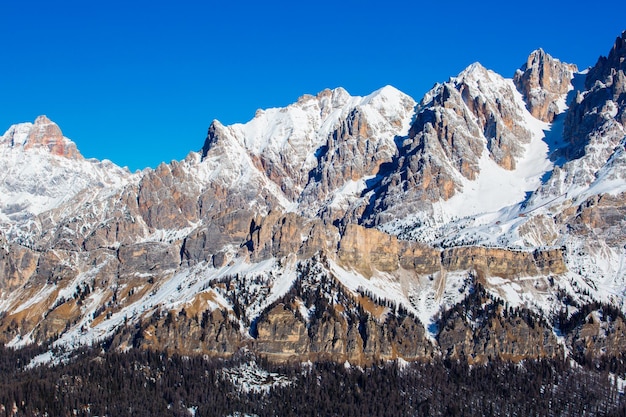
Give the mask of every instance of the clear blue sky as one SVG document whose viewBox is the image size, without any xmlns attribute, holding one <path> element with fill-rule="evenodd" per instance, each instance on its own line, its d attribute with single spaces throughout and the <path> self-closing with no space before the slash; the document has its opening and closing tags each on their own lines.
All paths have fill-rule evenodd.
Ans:
<svg viewBox="0 0 626 417">
<path fill-rule="evenodd" d="M 258 108 L 286 106 L 305 93 L 314 94 L 326 88 L 345 87 L 352 95 L 365 95 L 389 83 L 418 100 L 435 82 L 444 81 L 475 61 L 510 78 L 532 50 L 540 47 L 559 59 L 585 67 L 595 64 L 598 56 L 607 54 L 620 32 L 626 29 L 626 5 L 621 2 L 605 2 L 601 8 L 582 1 L 471 2 L 467 1 L 429 2 L 388 0 L 382 1 L 220 1 L 39 1 L 2 1 L 0 8 L 0 131 L 4 132 L 11 124 L 33 120 L 42 113 L 58 123 L 65 135 L 75 141 L 85 157 L 105 158 L 133 170 L 184 158 L 188 152 L 201 149 L 208 126 L 214 118 L 226 124 L 250 120 Z"/>
</svg>

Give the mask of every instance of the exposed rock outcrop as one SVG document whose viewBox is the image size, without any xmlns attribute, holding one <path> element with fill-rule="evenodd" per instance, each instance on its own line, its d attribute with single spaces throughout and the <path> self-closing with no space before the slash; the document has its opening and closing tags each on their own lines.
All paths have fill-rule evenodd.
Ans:
<svg viewBox="0 0 626 417">
<path fill-rule="evenodd" d="M 576 65 L 562 63 L 539 48 L 530 54 L 525 64 L 516 72 L 513 80 L 517 88 L 523 95 L 529 110 L 533 116 L 550 124 L 565 104 L 565 96 L 572 87 L 571 80 L 577 69 Z M 559 102 L 563 103 L 560 108 Z"/>
<path fill-rule="evenodd" d="M 23 124 L 21 129 L 17 129 L 9 130 L 2 141 L 12 147 L 20 147 L 25 150 L 32 149 L 43 149 L 49 152 L 53 155 L 65 157 L 71 159 L 83 159 L 76 146 L 75 143 L 64 137 L 58 125 L 42 115 L 38 117 L 32 125 L 28 124 Z"/>
<path fill-rule="evenodd" d="M 442 353 L 446 358 L 457 359 L 464 358 L 470 363 L 484 363 L 495 359 L 515 361 L 526 359 L 532 359 L 560 357 L 564 353 L 553 332 L 549 325 L 527 310 L 521 309 L 507 311 L 504 304 L 487 299 L 481 288 L 445 314 L 440 325 L 441 329 L 437 337 Z"/>
<path fill-rule="evenodd" d="M 215 309 L 200 311 L 194 316 L 185 310 L 168 312 L 162 317 L 153 317 L 143 325 L 139 333 L 135 335 L 137 347 L 170 352 L 184 355 L 205 354 L 220 357 L 229 357 L 243 346 L 244 339 L 237 322 L 232 320 L 228 311 Z"/>
<path fill-rule="evenodd" d="M 400 246 L 397 239 L 393 236 L 388 235 L 375 229 L 369 229 L 351 224 L 346 227 L 339 245 L 338 259 L 361 273 L 368 278 L 373 274 L 375 270 L 386 272 L 391 272 L 397 270 L 399 265 L 399 258 Z"/>
<path fill-rule="evenodd" d="M 585 87 L 590 90 L 597 81 L 604 83 L 616 84 L 617 90 L 614 92 L 619 95 L 623 92 L 624 84 L 620 81 L 610 79 L 620 73 L 626 72 L 626 30 L 617 38 L 607 57 L 602 56 L 598 59 L 597 63 L 589 70 L 588 75 L 585 81 Z"/>
<path fill-rule="evenodd" d="M 377 230 L 350 224 L 346 229 L 339 244 L 338 259 L 350 268 L 354 268 L 365 276 L 371 276 L 373 271 L 392 272 L 402 267 L 423 274 L 430 274 L 440 271 L 478 271 L 482 277 L 495 276 L 510 278 L 521 276 L 534 276 L 565 273 L 567 269 L 564 260 L 562 250 L 556 249 L 529 251 L 517 251 L 495 248 L 475 247 L 469 246 L 438 250 L 403 241 Z"/>
<path fill-rule="evenodd" d="M 626 31 L 616 41 L 608 56 L 599 58 L 595 66 L 590 69 L 585 79 L 585 86 L 588 91 L 584 95 L 579 93 L 571 105 L 565 121 L 564 137 L 572 145 L 567 151 L 567 157 L 574 159 L 587 154 L 598 162 L 606 161 L 615 147 L 624 136 L 624 127 L 626 123 L 626 77 L 625 73 L 626 47 Z"/>
<path fill-rule="evenodd" d="M 589 312 L 586 316 L 582 317 L 580 324 L 572 329 L 567 334 L 567 342 L 572 348 L 573 354 L 578 358 L 586 357 L 588 359 L 600 359 L 623 358 L 625 353 L 623 343 L 624 343 L 623 336 L 626 331 L 626 322 L 623 317 L 617 314 L 613 314 L 605 310 L 600 309 Z"/>
<path fill-rule="evenodd" d="M 432 210 L 432 203 L 440 200 L 447 200 L 462 190 L 463 179 L 472 180 L 477 178 L 483 153 L 507 171 L 515 169 L 519 158 L 523 155 L 524 145 L 530 142 L 531 134 L 526 125 L 523 114 L 523 103 L 515 97 L 517 93 L 513 84 L 476 63 L 445 83 L 435 86 L 421 102 L 408 136 L 403 142 L 393 168 L 381 182 L 380 192 L 369 202 L 370 206 L 365 213 L 366 222 L 383 223 L 394 217 L 406 217 L 409 212 Z"/>
</svg>

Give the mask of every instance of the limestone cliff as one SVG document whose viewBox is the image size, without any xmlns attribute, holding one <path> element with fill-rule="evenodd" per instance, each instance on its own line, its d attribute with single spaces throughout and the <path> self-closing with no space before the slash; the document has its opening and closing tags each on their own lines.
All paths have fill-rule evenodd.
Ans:
<svg viewBox="0 0 626 417">
<path fill-rule="evenodd" d="M 518 90 L 523 94 L 529 110 L 533 116 L 545 122 L 551 123 L 559 112 L 563 111 L 559 108 L 559 101 L 565 106 L 565 96 L 572 87 L 571 80 L 577 69 L 576 65 L 562 63 L 552 57 L 540 48 L 530 54 L 525 64 L 515 73 L 514 82 Z"/>
</svg>

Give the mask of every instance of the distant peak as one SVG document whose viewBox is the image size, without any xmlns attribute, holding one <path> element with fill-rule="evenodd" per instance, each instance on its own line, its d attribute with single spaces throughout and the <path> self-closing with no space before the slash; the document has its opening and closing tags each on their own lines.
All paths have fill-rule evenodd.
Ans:
<svg viewBox="0 0 626 417">
<path fill-rule="evenodd" d="M 217 119 L 213 119 L 209 127 L 209 129 L 220 129 L 224 127 L 224 125 Z M 264 110 L 258 109 L 262 111 Z"/>
<path fill-rule="evenodd" d="M 325 100 L 330 100 L 333 102 L 344 101 L 351 97 L 349 93 L 342 87 L 338 87 L 333 89 L 327 88 L 321 91 L 315 95 L 307 94 L 302 95 L 297 99 L 296 103 L 303 103 L 312 100 L 324 101 Z"/>
<path fill-rule="evenodd" d="M 64 137 L 59 126 L 44 115 L 40 115 L 35 120 L 33 124 L 29 123 L 25 123 L 12 126 L 2 138 L 1 142 L 7 144 L 12 148 L 20 147 L 25 150 L 32 149 L 44 149 L 54 155 L 65 157 L 71 159 L 83 159 L 74 142 Z"/>
<path fill-rule="evenodd" d="M 613 64 L 619 69 L 624 70 L 626 67 L 626 31 L 623 31 L 621 35 L 617 37 L 613 47 L 610 52 L 608 57 L 609 61 L 613 61 Z"/>
<path fill-rule="evenodd" d="M 394 87 L 390 85 L 387 85 L 373 92 L 371 95 L 395 96 L 405 94 L 401 92 L 401 91 Z"/>
<path fill-rule="evenodd" d="M 623 31 L 620 36 L 617 37 L 614 44 L 609 53 L 608 56 L 600 56 L 597 62 L 589 71 L 585 81 L 585 88 L 590 89 L 597 80 L 605 84 L 613 84 L 613 76 L 618 72 L 626 72 L 626 31 Z"/>
<path fill-rule="evenodd" d="M 486 71 L 487 69 L 479 62 L 474 62 L 466 67 L 461 73 L 461 74 L 466 73 L 472 73 Z"/>
<path fill-rule="evenodd" d="M 551 56 L 542 49 L 544 48 L 539 48 L 534 50 L 529 54 L 529 59 L 530 57 L 539 56 Z"/>
<path fill-rule="evenodd" d="M 525 64 L 519 69 L 523 72 L 530 68 L 537 67 L 542 67 L 549 63 L 552 65 L 558 65 L 561 61 L 553 57 L 542 49 L 543 48 L 538 48 L 530 53 Z M 575 66 L 570 64 L 564 64 L 570 66 L 575 68 Z"/>
<path fill-rule="evenodd" d="M 549 65 L 553 67 L 562 66 L 568 68 L 572 71 L 577 71 L 577 68 L 575 64 L 562 63 L 560 60 L 552 56 L 541 48 L 538 48 L 530 53 L 525 64 L 519 69 L 523 72 L 532 68 L 541 68 L 545 67 Z"/>
<path fill-rule="evenodd" d="M 202 158 L 206 157 L 210 149 L 215 146 L 219 139 L 223 134 L 225 127 L 218 119 L 214 119 L 211 123 L 208 129 L 207 136 L 203 145 L 201 152 Z M 261 110 L 257 110 L 257 114 L 258 112 Z"/>
<path fill-rule="evenodd" d="M 448 82 L 454 84 L 463 84 L 479 86 L 484 83 L 490 83 L 496 79 L 500 79 L 500 75 L 486 68 L 478 62 L 474 62 L 468 66 L 455 77 L 451 77 Z"/>
<path fill-rule="evenodd" d="M 49 119 L 46 115 L 39 115 L 35 120 L 34 125 L 37 126 L 53 124 L 56 126 L 56 124 Z"/>
<path fill-rule="evenodd" d="M 337 108 L 343 106 L 352 96 L 348 92 L 348 91 L 341 87 L 338 87 L 333 89 L 326 89 L 320 92 L 316 96 L 316 98 L 320 103 L 322 107 Z"/>
<path fill-rule="evenodd" d="M 532 51 L 527 58 L 526 63 L 521 67 L 522 71 L 528 68 L 538 65 L 542 64 L 546 59 L 551 61 L 552 57 L 545 52 L 541 47 Z"/>
<path fill-rule="evenodd" d="M 405 104 L 411 107 L 414 105 L 414 100 L 404 93 L 396 88 L 390 85 L 386 85 L 370 94 L 363 99 L 362 104 L 375 103 L 380 103 L 382 106 L 385 103 L 392 103 Z"/>
<path fill-rule="evenodd" d="M 336 87 L 338 88 L 331 89 L 327 88 L 318 93 L 316 97 L 319 99 L 326 97 L 350 97 L 350 94 L 342 87 Z"/>
<path fill-rule="evenodd" d="M 554 58 L 540 48 L 531 52 L 522 67 L 515 72 L 513 80 L 516 87 L 523 96 L 526 106 L 533 116 L 545 122 L 551 123 L 558 113 L 563 110 L 559 107 L 558 101 L 563 99 L 571 87 L 571 80 L 577 69 L 576 65 L 564 63 Z"/>
<path fill-rule="evenodd" d="M 460 80 L 469 79 L 473 79 L 482 78 L 488 75 L 489 70 L 486 69 L 483 65 L 478 62 L 474 62 L 464 69 L 456 78 Z"/>
</svg>

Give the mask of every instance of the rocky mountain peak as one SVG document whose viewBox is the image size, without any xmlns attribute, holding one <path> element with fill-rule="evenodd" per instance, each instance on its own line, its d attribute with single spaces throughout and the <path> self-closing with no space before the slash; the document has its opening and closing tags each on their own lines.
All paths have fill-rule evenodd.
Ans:
<svg viewBox="0 0 626 417">
<path fill-rule="evenodd" d="M 497 74 L 478 63 L 474 63 L 448 82 L 438 85 L 426 95 L 430 100 L 421 104 L 409 134 L 410 139 L 401 151 L 407 155 L 402 159 L 410 173 L 407 177 L 413 184 L 408 187 L 426 190 L 427 200 L 434 201 L 440 198 L 448 199 L 460 189 L 460 178 L 475 179 L 479 169 L 479 162 L 485 150 L 489 153 L 489 157 L 499 165 L 509 171 L 515 168 L 517 159 L 522 153 L 522 145 L 528 141 L 528 133 L 524 125 L 523 112 L 520 103 L 516 100 L 512 84 Z"/>
<path fill-rule="evenodd" d="M 594 67 L 590 69 L 585 84 L 586 88 L 590 89 L 596 81 L 600 81 L 605 84 L 610 83 L 612 84 L 612 80 L 607 79 L 622 72 L 622 76 L 626 71 L 626 31 L 624 31 L 616 40 L 612 48 L 607 57 L 603 56 L 600 57 Z"/>
<path fill-rule="evenodd" d="M 214 146 L 217 141 L 219 134 L 219 132 L 223 130 L 224 126 L 217 120 L 213 120 L 210 125 L 208 129 L 207 136 L 201 150 L 202 158 L 206 157 L 210 149 Z"/>
<path fill-rule="evenodd" d="M 533 116 L 547 123 L 551 123 L 557 114 L 561 112 L 564 107 L 566 94 L 571 88 L 571 80 L 577 69 L 576 65 L 563 63 L 549 55 L 542 49 L 537 49 L 530 54 L 525 64 L 515 73 L 514 82 L 517 88 L 523 96 L 528 109 Z"/>
<path fill-rule="evenodd" d="M 389 118 L 395 126 L 400 127 L 407 114 L 411 114 L 414 110 L 416 103 L 412 98 L 391 85 L 388 85 L 375 91 L 363 99 L 361 105 L 370 105 L 382 115 Z"/>
<path fill-rule="evenodd" d="M 489 70 L 483 66 L 480 62 L 474 62 L 468 66 L 455 77 L 452 77 L 451 80 L 465 81 L 470 80 L 477 80 L 483 78 L 488 78 Z"/>
<path fill-rule="evenodd" d="M 6 144 L 12 148 L 20 147 L 25 150 L 30 149 L 44 149 L 54 155 L 65 157 L 71 159 L 82 159 L 82 155 L 79 152 L 74 142 L 64 137 L 58 125 L 50 120 L 44 114 L 36 118 L 34 124 L 28 123 L 24 123 L 12 126 L 0 139 L 0 143 Z"/>
<path fill-rule="evenodd" d="M 320 104 L 321 112 L 320 116 L 324 118 L 328 116 L 333 108 L 339 108 L 345 105 L 346 103 L 351 97 L 347 90 L 341 87 L 331 89 L 326 89 L 318 93 L 315 98 Z"/>
<path fill-rule="evenodd" d="M 257 174 L 277 185 L 281 193 L 293 202 L 302 201 L 306 211 L 318 212 L 317 203 L 325 200 L 328 194 L 350 182 L 359 181 L 362 177 L 377 175 L 382 164 L 391 162 L 397 151 L 395 138 L 407 133 L 416 103 L 412 98 L 393 87 L 386 86 L 364 97 L 352 96 L 343 88 L 327 89 L 315 95 L 303 95 L 294 103 L 282 108 L 271 108 L 257 111 L 254 118 L 246 123 L 224 126 L 215 120 L 211 125 L 202 151 L 203 160 L 221 161 L 220 171 L 224 171 L 224 164 L 233 164 L 232 157 L 242 161 Z"/>
</svg>

